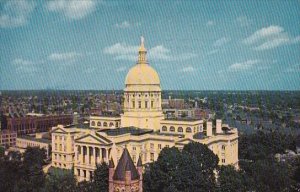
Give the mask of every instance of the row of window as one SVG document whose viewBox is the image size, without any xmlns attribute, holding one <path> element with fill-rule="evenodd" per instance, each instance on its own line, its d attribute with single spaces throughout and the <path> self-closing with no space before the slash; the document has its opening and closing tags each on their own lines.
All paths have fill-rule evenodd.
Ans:
<svg viewBox="0 0 300 192">
<path fill-rule="evenodd" d="M 158 94 L 150 94 L 150 97 L 154 97 L 153 96 L 157 97 L 161 96 Z M 135 95 L 138 95 L 136 96 L 141 97 L 143 94 L 144 93 L 140 94 L 134 94 L 136 93 L 132 94 L 133 97 L 135 97 Z M 126 94 L 127 98 L 130 96 L 130 94 Z M 145 94 L 145 97 L 148 97 L 148 94 Z"/>
<path fill-rule="evenodd" d="M 114 126 L 114 123 L 112 122 L 103 122 L 103 127 L 109 127 L 107 126 L 112 127 Z M 98 121 L 97 124 L 98 127 L 102 126 L 102 125 L 101 121 Z M 92 121 L 91 124 L 91 126 L 96 126 L 96 122 L 94 121 Z M 119 127 L 119 122 L 116 122 L 116 127 Z"/>
<path fill-rule="evenodd" d="M 59 150 L 59 151 L 63 151 L 66 152 L 66 147 L 64 144 L 64 148 L 62 148 L 62 144 L 59 144 Z M 58 150 L 58 145 L 56 142 L 55 145 L 55 150 Z"/>
<path fill-rule="evenodd" d="M 187 127 L 185 130 L 186 133 L 191 133 L 192 132 L 192 128 L 191 127 Z M 169 132 L 175 132 L 175 127 L 173 126 L 172 125 L 169 129 Z M 182 131 L 183 133 L 183 128 L 182 127 L 178 127 L 177 130 L 177 132 L 181 133 Z M 162 129 L 163 132 L 167 132 L 168 130 L 168 128 L 165 126 L 163 126 Z"/>
<path fill-rule="evenodd" d="M 82 176 L 82 177 L 87 178 L 87 173 L 88 171 L 86 170 L 82 170 L 83 174 L 81 175 L 81 173 L 80 169 L 77 169 L 77 176 Z M 93 171 L 89 171 L 89 175 L 90 176 L 89 179 L 92 180 L 93 178 Z"/>
<path fill-rule="evenodd" d="M 54 162 L 54 166 L 56 167 L 65 168 L 67 167 L 66 164 L 63 164 Z"/>
<path fill-rule="evenodd" d="M 137 104 L 139 109 L 141 109 L 142 107 L 142 101 L 138 101 Z M 148 101 L 145 101 L 144 104 L 143 108 L 148 108 L 149 108 L 148 103 Z M 136 103 L 133 99 L 132 104 L 132 108 L 136 108 L 136 104 L 135 106 Z M 154 108 L 154 101 L 151 101 L 151 106 L 150 104 L 151 108 Z"/>
</svg>

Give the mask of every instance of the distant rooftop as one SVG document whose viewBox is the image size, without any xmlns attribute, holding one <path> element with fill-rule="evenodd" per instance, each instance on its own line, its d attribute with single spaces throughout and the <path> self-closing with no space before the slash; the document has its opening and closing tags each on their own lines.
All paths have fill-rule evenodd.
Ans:
<svg viewBox="0 0 300 192">
<path fill-rule="evenodd" d="M 91 116 L 104 117 L 121 117 L 120 114 L 110 114 L 104 113 L 106 114 L 91 114 Z"/>
</svg>

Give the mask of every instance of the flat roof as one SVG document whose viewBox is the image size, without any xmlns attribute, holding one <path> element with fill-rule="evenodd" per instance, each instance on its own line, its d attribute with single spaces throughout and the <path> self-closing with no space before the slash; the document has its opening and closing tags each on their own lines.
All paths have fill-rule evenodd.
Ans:
<svg viewBox="0 0 300 192">
<path fill-rule="evenodd" d="M 203 119 L 193 118 L 167 118 L 161 121 L 188 121 L 186 122 L 191 121 L 199 121 Z"/>
<path fill-rule="evenodd" d="M 116 136 L 121 135 L 128 134 L 128 133 L 132 135 L 142 135 L 147 133 L 151 133 L 154 131 L 150 129 L 143 129 L 135 127 L 131 126 L 133 127 L 125 127 L 113 129 L 107 130 L 103 130 L 107 135 L 112 136 Z"/>
<path fill-rule="evenodd" d="M 42 138 L 38 138 L 25 135 L 23 136 L 17 137 L 19 138 L 28 140 L 35 141 L 43 143 L 50 144 L 51 142 L 51 140 L 46 139 Z"/>
</svg>

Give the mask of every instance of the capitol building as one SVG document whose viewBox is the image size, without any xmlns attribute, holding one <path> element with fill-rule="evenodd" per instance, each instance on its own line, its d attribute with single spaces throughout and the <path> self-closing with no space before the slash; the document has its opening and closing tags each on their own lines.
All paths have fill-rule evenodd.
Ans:
<svg viewBox="0 0 300 192">
<path fill-rule="evenodd" d="M 91 180 L 97 164 L 104 162 L 111 162 L 117 165 L 123 153 L 125 148 L 135 165 L 139 162 L 140 166 L 157 160 L 161 150 L 166 147 L 176 147 L 180 149 L 190 142 L 198 142 L 207 145 L 219 158 L 219 165 L 229 165 L 238 166 L 238 133 L 237 129 L 224 124 L 218 119 L 215 123 L 207 120 L 205 130 L 203 126 L 204 120 L 200 119 L 184 118 L 165 118 L 162 109 L 162 99 L 160 81 L 159 75 L 154 68 L 150 66 L 147 60 L 147 51 L 144 45 L 143 37 L 138 52 L 138 58 L 137 62 L 129 71 L 125 80 L 123 114 L 116 116 L 90 116 L 89 122 L 65 126 L 59 125 L 52 128 L 52 166 L 65 169 L 74 169 L 74 173 L 78 181 Z"/>
</svg>

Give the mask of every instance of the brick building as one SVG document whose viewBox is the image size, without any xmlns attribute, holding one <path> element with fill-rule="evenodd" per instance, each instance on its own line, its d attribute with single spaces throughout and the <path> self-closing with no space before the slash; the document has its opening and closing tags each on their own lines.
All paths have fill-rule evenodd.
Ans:
<svg viewBox="0 0 300 192">
<path fill-rule="evenodd" d="M 57 126 L 58 124 L 67 125 L 72 124 L 73 120 L 73 116 L 71 115 L 49 115 L 39 114 L 29 113 L 25 115 L 24 114 L 10 113 L 11 114 L 7 114 L 3 115 L 2 120 L 2 129 L 6 129 L 10 131 L 14 131 L 17 132 L 18 136 L 22 135 L 35 133 L 38 132 L 46 132 L 50 130 L 53 126 Z"/>
<path fill-rule="evenodd" d="M 16 144 L 17 133 L 14 131 L 4 130 L 0 130 L 0 146 L 15 146 Z"/>
</svg>

